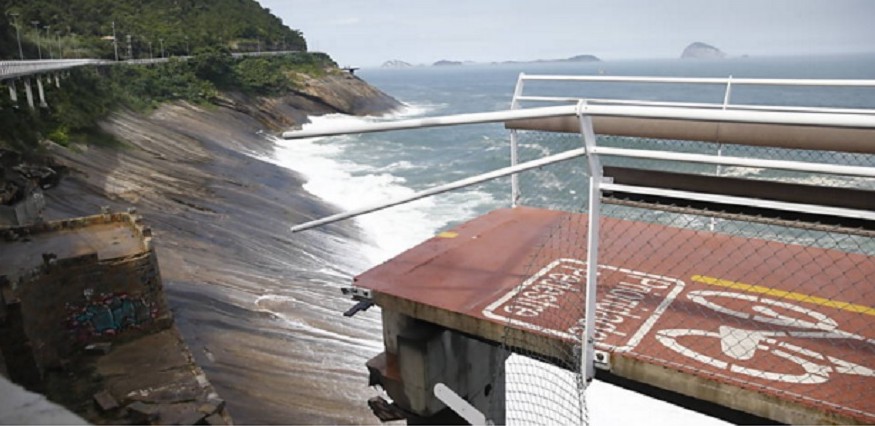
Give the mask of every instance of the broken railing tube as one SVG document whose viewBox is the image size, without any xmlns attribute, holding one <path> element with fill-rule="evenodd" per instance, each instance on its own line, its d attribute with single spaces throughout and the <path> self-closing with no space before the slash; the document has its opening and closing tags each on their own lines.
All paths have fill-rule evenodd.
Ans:
<svg viewBox="0 0 875 426">
<path fill-rule="evenodd" d="M 287 131 L 282 134 L 283 139 L 298 139 L 314 137 L 329 136 L 399 130 L 472 124 L 503 122 L 509 120 L 532 118 L 541 118 L 561 116 L 573 116 L 575 112 L 575 106 L 559 106 L 557 107 L 546 107 L 517 110 L 507 110 L 490 112 L 462 114 L 393 121 L 380 122 L 346 123 L 326 130 L 307 130 Z"/>
<path fill-rule="evenodd" d="M 586 104 L 580 113 L 591 116 L 602 116 L 623 117 L 740 123 L 778 124 L 812 126 L 859 128 L 875 128 L 875 115 L 815 112 L 806 113 L 777 111 L 718 110 L 632 105 L 600 105 Z M 576 105 L 531 108 L 480 113 L 475 113 L 383 122 L 350 123 L 323 130 L 301 130 L 284 132 L 282 138 L 293 139 L 386 131 L 485 123 L 492 123 L 534 118 L 542 118 L 566 116 L 575 116 L 578 111 Z"/>
<path fill-rule="evenodd" d="M 470 186 L 516 173 L 583 156 L 587 153 L 583 147 L 520 164 L 495 170 L 491 172 L 445 184 L 404 197 L 379 204 L 375 204 L 350 211 L 333 215 L 292 227 L 291 231 L 296 232 L 305 230 L 377 211 L 398 205 L 461 188 Z"/>
</svg>

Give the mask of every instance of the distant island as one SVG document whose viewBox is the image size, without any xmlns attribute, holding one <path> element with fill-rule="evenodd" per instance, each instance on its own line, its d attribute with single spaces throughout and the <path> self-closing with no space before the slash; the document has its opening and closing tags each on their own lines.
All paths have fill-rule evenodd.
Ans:
<svg viewBox="0 0 875 426">
<path fill-rule="evenodd" d="M 381 66 L 381 68 L 409 68 L 413 66 L 413 65 L 407 62 L 396 59 L 392 59 L 394 60 L 389 60 L 384 62 Z"/>
<path fill-rule="evenodd" d="M 438 61 L 433 63 L 433 66 L 458 66 L 463 65 L 463 62 L 458 61 L 446 60 L 440 60 Z"/>
<path fill-rule="evenodd" d="M 681 59 L 721 59 L 726 57 L 725 53 L 719 49 L 711 45 L 700 42 L 694 42 L 687 46 L 681 54 Z"/>
<path fill-rule="evenodd" d="M 582 54 L 567 58 L 557 59 L 541 59 L 526 61 L 512 61 L 494 62 L 488 63 L 493 65 L 500 64 L 516 64 L 539 63 L 553 63 L 572 62 L 576 63 L 587 62 L 599 62 L 602 60 L 594 55 Z M 448 60 L 444 59 L 433 63 L 432 66 L 458 66 L 472 64 L 476 64 L 476 62 L 470 61 L 462 61 Z M 387 61 L 381 66 L 387 68 L 396 68 L 410 66 L 408 63 L 396 60 L 390 60 L 392 61 Z"/>
<path fill-rule="evenodd" d="M 581 55 L 577 55 L 572 57 L 561 59 L 542 59 L 527 61 L 509 61 L 499 62 L 502 64 L 514 64 L 537 63 L 541 63 L 584 62 L 601 62 L 601 59 L 593 55 L 585 54 Z"/>
</svg>

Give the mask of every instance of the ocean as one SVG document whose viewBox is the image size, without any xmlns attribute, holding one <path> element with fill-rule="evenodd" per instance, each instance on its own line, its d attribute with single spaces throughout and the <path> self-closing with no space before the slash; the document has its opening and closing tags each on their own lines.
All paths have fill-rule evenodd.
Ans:
<svg viewBox="0 0 875 426">
<path fill-rule="evenodd" d="M 276 138 L 274 155 L 264 159 L 302 174 L 306 181 L 304 189 L 343 211 L 405 195 L 437 185 L 504 167 L 510 163 L 509 133 L 498 123 L 284 141 Z M 354 117 L 338 115 L 312 117 L 306 129 L 319 129 L 350 121 L 378 121 L 509 109 L 518 74 L 611 75 L 701 77 L 875 79 L 875 54 L 821 57 L 739 58 L 720 60 L 636 60 L 583 63 L 548 63 L 475 65 L 397 69 L 363 69 L 356 72 L 361 78 L 406 104 L 404 109 L 379 117 Z M 445 229 L 492 210 L 510 205 L 510 184 L 507 178 L 355 218 L 349 222 L 363 231 L 363 241 L 343 240 L 317 229 L 292 236 L 339 249 L 323 252 L 334 257 L 317 271 L 350 283 L 352 277 Z M 732 104 L 875 108 L 875 89 L 842 88 L 733 87 Z M 725 87 L 630 84 L 580 84 L 578 92 L 569 93 L 567 86 L 551 83 L 526 87 L 539 93 L 600 98 L 722 103 Z M 580 173 L 569 169 L 556 169 L 564 174 L 540 175 L 534 187 L 524 188 L 523 203 L 555 208 L 578 209 L 585 205 L 585 192 Z M 553 154 L 581 143 L 578 137 L 552 139 L 529 138 L 521 147 L 522 158 Z M 381 337 L 377 331 L 367 344 L 342 336 L 324 336 L 361 344 L 375 355 L 379 350 Z M 260 299 L 258 306 L 283 318 L 288 312 L 273 307 L 289 300 Z M 378 318 L 370 313 L 361 319 L 369 330 L 379 330 Z M 595 400 L 605 401 L 605 395 L 627 398 L 617 390 L 604 390 Z M 604 415 L 605 421 L 630 421 Z M 675 420 L 671 414 L 664 415 L 666 424 Z M 361 365 L 346 365 L 342 368 L 365 368 Z M 591 400 L 591 405 L 611 404 Z M 863 164 L 875 166 L 870 157 Z M 652 416 L 638 421 L 654 422 Z M 359 321 L 358 317 L 338 321 Z M 699 417 L 689 423 L 704 421 Z"/>
<path fill-rule="evenodd" d="M 276 162 L 306 175 L 308 182 L 304 188 L 344 211 L 510 165 L 509 134 L 500 124 L 485 124 L 276 142 Z M 403 110 L 381 117 L 362 118 L 339 115 L 313 117 L 307 129 L 331 126 L 342 121 L 371 121 L 503 110 L 508 109 L 518 75 L 523 72 L 530 74 L 766 78 L 875 79 L 875 55 L 825 57 L 745 58 L 700 61 L 680 60 L 638 60 L 585 63 L 555 63 L 476 65 L 449 67 L 419 67 L 403 69 L 361 69 L 360 77 L 406 104 Z M 369 257 L 375 263 L 386 259 L 444 229 L 494 209 L 511 205 L 509 179 L 500 180 L 364 216 L 355 219 L 370 237 Z M 875 108 L 875 89 L 736 86 L 732 92 L 732 102 L 738 104 Z M 554 83 L 536 87 L 529 82 L 526 89 L 540 94 L 581 95 L 598 98 L 657 100 L 722 103 L 725 87 L 718 85 L 687 86 L 607 83 L 578 85 L 580 93 L 567 93 L 567 86 Z M 525 158 L 554 153 L 570 144 L 580 144 L 574 135 L 564 140 L 565 146 L 532 143 L 521 146 L 521 156 Z M 548 206 L 564 188 L 544 195 L 532 203 Z"/>
</svg>

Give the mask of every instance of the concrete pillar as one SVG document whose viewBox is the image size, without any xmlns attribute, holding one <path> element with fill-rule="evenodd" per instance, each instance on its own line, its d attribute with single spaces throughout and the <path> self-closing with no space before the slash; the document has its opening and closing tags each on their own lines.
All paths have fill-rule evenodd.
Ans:
<svg viewBox="0 0 875 426">
<path fill-rule="evenodd" d="M 55 74 L 54 76 L 54 80 L 56 88 L 60 88 L 60 80 L 58 74 Z"/>
<path fill-rule="evenodd" d="M 8 85 L 9 89 L 10 98 L 12 102 L 16 103 L 18 102 L 17 93 L 15 82 L 14 80 L 10 80 L 9 87 Z"/>
<path fill-rule="evenodd" d="M 464 420 L 434 396 L 434 386 L 438 383 L 443 383 L 476 408 L 495 424 L 505 424 L 505 389 L 504 366 L 506 354 L 499 346 L 472 339 L 460 333 L 389 311 L 383 310 L 384 341 L 386 352 L 368 362 L 372 384 L 380 384 L 398 407 L 409 413 L 408 424 L 466 424 Z"/>
<path fill-rule="evenodd" d="M 41 80 L 38 76 L 36 80 L 37 82 L 38 91 L 40 103 L 39 106 L 43 108 L 47 108 L 48 106 L 45 99 L 45 95 L 43 85 Z"/>
<path fill-rule="evenodd" d="M 25 91 L 28 104 L 29 105 L 31 109 L 35 109 L 33 95 L 30 80 L 26 79 L 24 80 L 25 86 Z"/>
</svg>

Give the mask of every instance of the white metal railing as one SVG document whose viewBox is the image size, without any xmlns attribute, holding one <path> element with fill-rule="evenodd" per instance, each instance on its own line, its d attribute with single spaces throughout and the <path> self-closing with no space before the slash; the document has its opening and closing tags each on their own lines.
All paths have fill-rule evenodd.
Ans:
<svg viewBox="0 0 875 426">
<path fill-rule="evenodd" d="M 875 88 L 875 80 L 863 79 L 777 79 L 745 78 L 698 78 L 664 77 L 612 76 L 574 76 L 528 75 L 522 72 L 518 78 L 511 109 L 517 109 L 522 101 L 538 102 L 565 103 L 575 103 L 582 97 L 556 96 L 532 96 L 523 94 L 526 81 L 580 82 L 599 83 L 673 84 L 725 85 L 723 103 L 695 103 L 594 98 L 586 96 L 588 103 L 622 104 L 648 106 L 682 106 L 704 108 L 741 109 L 804 111 L 814 112 L 818 111 L 835 113 L 846 112 L 866 113 L 871 114 L 875 111 L 862 109 L 845 109 L 805 107 L 748 105 L 731 103 L 732 87 L 737 86 L 785 86 L 808 87 L 862 87 Z"/>
<path fill-rule="evenodd" d="M 592 121 L 593 117 L 619 117 L 781 125 L 852 128 L 875 131 L 875 110 L 853 109 L 763 107 L 728 109 L 730 84 L 875 87 L 875 80 L 785 80 L 697 78 L 691 79 L 624 77 L 520 76 L 516 88 L 510 110 L 386 122 L 345 125 L 326 130 L 284 132 L 283 137 L 289 139 L 345 134 L 508 121 L 525 118 L 578 117 L 583 147 L 518 164 L 516 131 L 511 129 L 511 165 L 494 171 L 438 186 L 410 195 L 294 226 L 291 231 L 297 232 L 472 185 L 509 175 L 515 178 L 518 173 L 555 163 L 586 156 L 589 173 L 589 217 L 587 247 L 587 264 L 598 265 L 600 204 L 603 191 L 619 191 L 641 194 L 806 213 L 816 213 L 875 221 L 875 212 L 862 210 L 767 200 L 718 194 L 671 190 L 652 187 L 615 184 L 603 176 L 601 156 L 609 156 L 748 167 L 875 178 L 875 167 L 736 157 L 715 155 L 619 148 L 599 146 Z M 626 102 L 576 99 L 575 105 L 534 108 L 520 108 L 520 100 L 537 100 L 523 95 L 526 80 L 651 82 L 667 83 L 728 84 L 723 104 L 718 109 L 711 105 L 632 101 Z M 581 340 L 585 342 L 581 370 L 589 380 L 594 376 L 594 322 L 597 279 L 596 268 L 587 268 L 585 323 Z M 512 201 L 515 206 L 519 196 L 517 180 L 512 179 Z M 875 153 L 875 137 L 870 142 Z"/>
<path fill-rule="evenodd" d="M 526 81 L 593 83 L 615 83 L 687 85 L 691 84 L 706 85 L 725 85 L 723 103 L 703 103 L 609 99 L 586 97 L 587 104 L 591 106 L 602 105 L 645 107 L 692 108 L 704 110 L 762 111 L 773 112 L 874 115 L 875 110 L 852 108 L 836 108 L 731 104 L 732 86 L 785 86 L 808 87 L 862 87 L 875 88 L 875 80 L 861 79 L 779 79 L 745 78 L 671 77 L 615 76 L 531 75 L 520 73 L 517 80 L 511 105 L 511 110 L 521 109 L 523 102 L 578 103 L 582 97 L 558 96 L 539 96 L 525 95 Z M 511 130 L 511 165 L 518 163 L 518 143 L 516 130 Z M 516 207 L 520 194 L 518 178 L 515 174 L 511 182 L 511 192 L 512 204 Z M 722 146 L 718 145 L 718 156 L 722 154 Z M 637 118 L 671 118 L 651 116 Z M 600 115 L 591 111 L 590 115 Z M 689 116 L 684 119 L 695 119 Z"/>
</svg>

